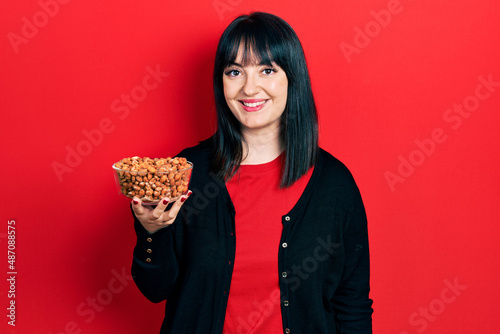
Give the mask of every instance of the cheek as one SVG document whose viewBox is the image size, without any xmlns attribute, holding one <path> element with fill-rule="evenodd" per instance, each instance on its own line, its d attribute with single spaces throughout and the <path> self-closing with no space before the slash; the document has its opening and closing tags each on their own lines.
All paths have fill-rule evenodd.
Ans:
<svg viewBox="0 0 500 334">
<path fill-rule="evenodd" d="M 288 83 L 286 78 L 283 79 L 278 81 L 273 82 L 271 86 L 270 85 L 270 90 L 274 96 L 275 98 L 279 98 L 281 100 L 285 100 L 286 102 L 287 97 L 288 87 Z"/>
<path fill-rule="evenodd" d="M 225 95 L 226 99 L 231 98 L 231 94 L 232 88 L 231 82 L 229 82 L 225 77 L 223 80 L 223 87 L 224 97 Z"/>
<path fill-rule="evenodd" d="M 223 84 L 223 90 L 224 96 L 227 101 L 228 98 L 228 86 L 226 82 L 225 81 L 224 79 Z"/>
<path fill-rule="evenodd" d="M 238 90 L 233 88 L 235 87 L 234 86 L 228 85 L 226 86 L 224 86 L 224 90 L 223 90 L 225 98 L 228 104 L 235 103 L 235 100 L 238 94 Z"/>
<path fill-rule="evenodd" d="M 284 102 L 286 103 L 288 91 L 287 86 L 284 86 L 282 91 L 281 93 L 283 97 Z"/>
</svg>

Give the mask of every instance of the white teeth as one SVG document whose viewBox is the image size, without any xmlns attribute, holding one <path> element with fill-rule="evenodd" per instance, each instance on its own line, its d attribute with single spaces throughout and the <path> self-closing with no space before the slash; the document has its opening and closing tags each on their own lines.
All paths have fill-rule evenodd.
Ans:
<svg viewBox="0 0 500 334">
<path fill-rule="evenodd" d="M 248 103 L 242 102 L 243 104 L 244 105 L 248 107 L 256 107 L 261 105 L 265 103 L 266 102 L 264 99 L 264 101 L 253 103 Z"/>
</svg>

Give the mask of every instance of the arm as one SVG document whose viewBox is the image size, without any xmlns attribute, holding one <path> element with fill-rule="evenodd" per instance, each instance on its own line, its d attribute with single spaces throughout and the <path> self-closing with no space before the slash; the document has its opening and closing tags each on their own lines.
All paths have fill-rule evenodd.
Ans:
<svg viewBox="0 0 500 334">
<path fill-rule="evenodd" d="M 343 270 L 339 286 L 332 299 L 332 303 L 336 316 L 336 322 L 340 333 L 347 333 L 351 334 L 355 333 L 364 334 L 372 333 L 372 321 L 371 316 L 373 312 L 372 305 L 372 301 L 369 297 L 370 286 L 369 282 L 370 276 L 370 270 L 367 223 L 366 215 L 360 194 L 355 185 L 355 192 L 351 211 L 343 232 L 345 258 Z"/>
<path fill-rule="evenodd" d="M 143 206 L 138 198 L 134 198 L 132 205 L 132 209 L 134 216 L 134 226 L 137 237 L 137 242 L 133 252 L 132 275 L 134 280 L 140 291 L 152 302 L 159 302 L 165 300 L 172 292 L 179 273 L 179 245 L 176 239 L 176 225 L 173 224 L 183 203 L 190 193 L 187 194 L 173 204 L 169 211 L 165 211 L 169 201 L 161 202 L 155 209 Z"/>
</svg>

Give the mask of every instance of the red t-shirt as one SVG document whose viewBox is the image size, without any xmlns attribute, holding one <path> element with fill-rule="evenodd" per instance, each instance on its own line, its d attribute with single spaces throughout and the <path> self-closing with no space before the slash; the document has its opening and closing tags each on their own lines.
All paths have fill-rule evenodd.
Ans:
<svg viewBox="0 0 500 334">
<path fill-rule="evenodd" d="M 236 233 L 236 253 L 223 334 L 263 333 L 268 334 L 283 332 L 280 305 L 280 294 L 278 272 L 278 253 L 282 230 L 282 216 L 287 214 L 294 206 L 303 192 L 312 173 L 312 168 L 289 188 L 280 189 L 281 169 L 281 156 L 270 162 L 258 165 L 241 165 L 238 172 L 226 185 L 236 211 L 235 225 Z"/>
</svg>

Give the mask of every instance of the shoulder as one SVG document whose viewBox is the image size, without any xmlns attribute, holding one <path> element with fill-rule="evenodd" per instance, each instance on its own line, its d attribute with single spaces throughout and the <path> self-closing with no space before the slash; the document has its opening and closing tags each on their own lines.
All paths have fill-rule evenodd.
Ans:
<svg viewBox="0 0 500 334">
<path fill-rule="evenodd" d="M 198 169 L 208 169 L 209 163 L 209 159 L 210 151 L 208 146 L 205 142 L 201 142 L 201 143 L 195 146 L 186 148 L 176 155 L 182 157 L 184 157 L 194 165 Z"/>
<path fill-rule="evenodd" d="M 180 157 L 184 157 L 193 164 L 193 168 L 191 177 L 190 186 L 203 186 L 208 183 L 212 184 L 215 180 L 217 183 L 221 183 L 216 178 L 214 174 L 210 172 L 210 154 L 211 156 L 210 146 L 205 143 L 207 142 L 202 142 L 195 146 L 186 148 L 176 155 Z"/>
<path fill-rule="evenodd" d="M 330 179 L 333 181 L 340 183 L 350 183 L 354 181 L 353 177 L 350 171 L 346 165 L 330 153 L 325 150 L 320 148 L 318 164 L 321 170 L 322 177 L 326 179 Z"/>
<path fill-rule="evenodd" d="M 355 199 L 359 198 L 360 195 L 359 190 L 352 174 L 345 164 L 331 154 L 323 149 L 320 149 L 319 159 L 316 167 L 318 170 L 317 183 L 319 192 L 328 197 L 336 197 L 340 202 L 350 203 Z"/>
</svg>

